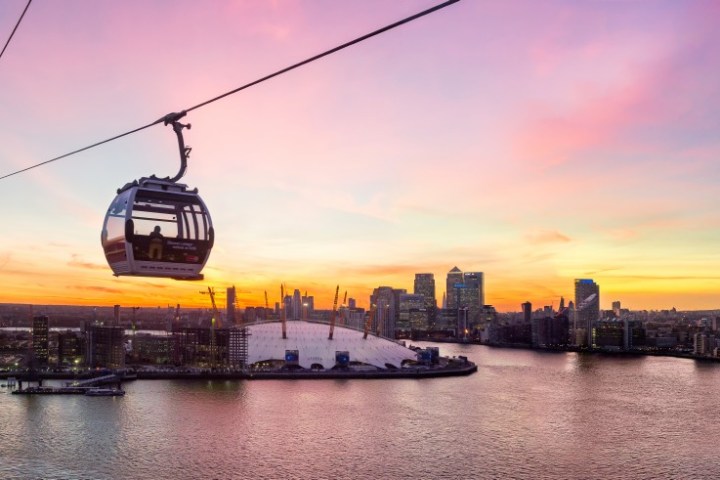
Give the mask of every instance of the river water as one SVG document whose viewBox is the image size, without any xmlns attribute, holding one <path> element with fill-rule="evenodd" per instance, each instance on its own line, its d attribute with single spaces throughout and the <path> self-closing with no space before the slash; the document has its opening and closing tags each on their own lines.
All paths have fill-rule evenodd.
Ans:
<svg viewBox="0 0 720 480">
<path fill-rule="evenodd" d="M 592 479 L 720 478 L 717 400 L 720 396 L 720 365 L 666 357 L 625 357 L 488 348 L 483 346 L 440 344 L 442 355 L 465 355 L 478 364 L 478 373 L 467 377 L 412 380 L 203 381 L 136 381 L 125 384 L 126 397 L 19 396 L 0 390 L 0 478 L 35 479 L 306 479 L 382 479 L 386 478 L 447 479 Z"/>
</svg>

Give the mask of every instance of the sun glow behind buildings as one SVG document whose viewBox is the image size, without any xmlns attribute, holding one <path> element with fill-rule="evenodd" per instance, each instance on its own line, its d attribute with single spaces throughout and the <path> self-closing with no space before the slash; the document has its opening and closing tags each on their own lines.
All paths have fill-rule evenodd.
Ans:
<svg viewBox="0 0 720 480">
<path fill-rule="evenodd" d="M 714 3 L 657 2 L 651 10 L 635 3 L 603 4 L 461 2 L 434 15 L 190 115 L 186 142 L 194 148 L 185 181 L 200 191 L 213 216 L 218 238 L 205 271 L 206 285 L 239 287 L 241 305 L 264 305 L 264 291 L 277 292 L 281 283 L 312 292 L 320 308 L 330 306 L 336 283 L 363 304 L 378 284 L 411 290 L 415 272 L 432 272 L 440 279 L 454 265 L 485 273 L 486 300 L 501 310 L 517 310 L 524 300 L 545 305 L 571 293 L 573 278 L 591 277 L 603 286 L 602 309 L 615 299 L 634 308 L 714 308 L 720 285 L 717 254 L 718 146 L 715 133 L 720 115 L 715 79 L 720 71 L 720 36 L 712 21 L 720 12 Z M 9 121 L 1 132 L 0 174 L 33 164 L 204 99 L 425 8 L 434 2 L 284 2 L 281 6 L 255 2 L 176 3 L 171 16 L 161 2 L 109 4 L 82 1 L 77 11 L 53 4 L 34 4 L 0 64 L 4 79 L 0 102 Z M 0 288 L 3 302 L 70 304 L 205 305 L 197 284 L 167 280 L 111 277 L 98 242 L 103 215 L 118 186 L 146 174 L 171 175 L 177 170 L 175 138 L 169 129 L 160 126 L 3 182 L 0 197 L 4 203 L 0 241 Z M 4 3 L 0 31 L 9 31 L 25 3 L 17 0 Z"/>
</svg>

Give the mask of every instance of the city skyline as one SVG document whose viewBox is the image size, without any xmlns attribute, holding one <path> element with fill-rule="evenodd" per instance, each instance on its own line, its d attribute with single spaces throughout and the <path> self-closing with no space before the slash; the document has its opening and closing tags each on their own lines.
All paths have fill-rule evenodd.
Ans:
<svg viewBox="0 0 720 480">
<path fill-rule="evenodd" d="M 412 292 L 415 273 L 434 273 L 439 305 L 447 271 L 483 272 L 485 302 L 502 311 L 517 311 L 525 300 L 542 307 L 573 297 L 573 279 L 592 278 L 602 287 L 601 310 L 618 301 L 632 309 L 708 310 L 720 306 L 717 205 L 719 98 L 714 80 L 720 72 L 720 34 L 714 24 L 720 10 L 715 2 L 588 3 L 516 1 L 499 4 L 464 1 L 188 115 L 185 140 L 193 149 L 184 183 L 198 188 L 213 218 L 217 238 L 201 282 L 113 277 L 100 248 L 101 222 L 117 188 L 144 175 L 171 176 L 178 168 L 175 134 L 162 125 L 1 181 L 0 300 L 5 303 L 111 305 L 207 305 L 199 291 L 235 285 L 241 306 L 264 306 L 264 292 L 278 300 L 281 286 L 314 293 L 317 308 L 329 308 L 337 284 L 365 308 L 374 288 L 386 285 Z M 217 2 L 208 6 L 190 2 L 106 3 L 33 3 L 0 61 L 0 104 L 6 120 L 0 135 L 0 176 L 151 122 L 439 3 L 424 0 L 404 2 Z M 12 0 L 0 5 L 0 35 L 9 34 L 27 2 Z"/>
</svg>

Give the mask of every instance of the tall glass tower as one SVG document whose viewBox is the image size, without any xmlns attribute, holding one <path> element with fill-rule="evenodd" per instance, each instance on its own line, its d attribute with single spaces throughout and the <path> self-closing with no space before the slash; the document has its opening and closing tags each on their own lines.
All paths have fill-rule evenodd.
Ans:
<svg viewBox="0 0 720 480">
<path fill-rule="evenodd" d="M 485 305 L 484 292 L 483 272 L 465 272 L 463 275 L 463 283 L 466 289 L 472 290 L 472 298 L 466 307 L 480 309 Z"/>
<path fill-rule="evenodd" d="M 413 294 L 422 295 L 425 297 L 425 308 L 436 307 L 436 298 L 434 274 L 430 273 L 415 273 L 414 288 Z"/>
<path fill-rule="evenodd" d="M 40 366 L 48 366 L 49 352 L 49 317 L 44 315 L 38 315 L 33 317 L 32 336 L 32 347 L 35 359 Z"/>
<path fill-rule="evenodd" d="M 446 282 L 446 309 L 454 309 L 458 308 L 456 288 L 462 285 L 463 281 L 463 275 L 461 270 L 456 266 L 447 273 Z"/>
<path fill-rule="evenodd" d="M 300 320 L 302 317 L 302 307 L 301 294 L 299 289 L 295 289 L 292 297 L 291 304 L 291 314 L 289 319 L 294 320 Z"/>
<path fill-rule="evenodd" d="M 595 322 L 600 318 L 599 286 L 591 279 L 575 279 L 575 313 L 574 317 L 575 343 L 581 343 L 577 336 L 579 330 L 584 328 L 586 337 L 585 341 L 588 347 L 593 347 L 593 330 Z"/>
</svg>

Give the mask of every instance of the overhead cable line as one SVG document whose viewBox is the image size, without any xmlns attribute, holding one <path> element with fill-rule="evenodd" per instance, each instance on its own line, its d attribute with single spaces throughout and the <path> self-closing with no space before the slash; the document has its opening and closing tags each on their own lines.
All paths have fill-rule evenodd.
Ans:
<svg viewBox="0 0 720 480">
<path fill-rule="evenodd" d="M 449 0 L 442 3 L 379 29 L 297 63 L 239 87 L 176 113 L 168 114 L 157 120 L 148 124 L 62 155 L 11 173 L 0 176 L 0 180 L 10 177 L 70 156 L 140 131 L 155 125 L 162 123 L 168 124 L 183 117 L 186 113 L 202 107 L 248 88 L 312 62 L 395 28 L 439 10 L 461 0 Z"/>
<path fill-rule="evenodd" d="M 28 2 L 18 20 L 3 48 L 0 52 L 0 58 L 1 58 L 8 46 L 10 42 L 22 20 L 30 5 L 32 1 L 33 0 L 28 0 Z"/>
<path fill-rule="evenodd" d="M 452 4 L 456 3 L 460 0 L 448 0 L 448 1 L 379 29 L 307 59 L 273 73 L 247 84 L 223 94 L 189 108 L 183 111 L 189 112 L 195 109 L 199 108 L 250 87 L 297 68 L 356 44 L 402 25 L 434 12 Z"/>
</svg>

